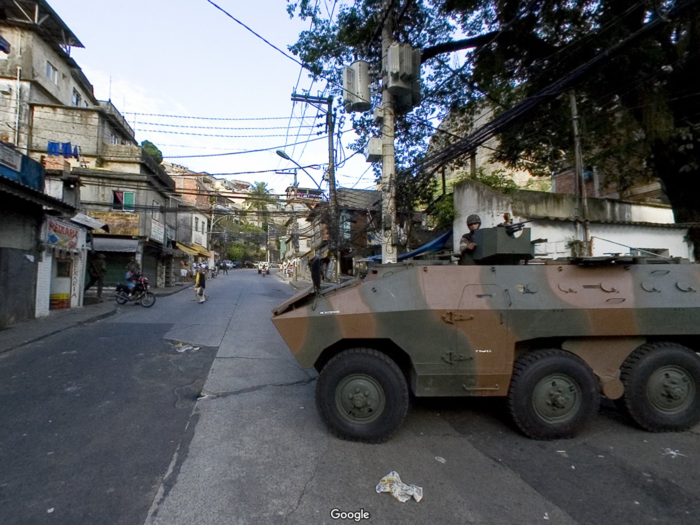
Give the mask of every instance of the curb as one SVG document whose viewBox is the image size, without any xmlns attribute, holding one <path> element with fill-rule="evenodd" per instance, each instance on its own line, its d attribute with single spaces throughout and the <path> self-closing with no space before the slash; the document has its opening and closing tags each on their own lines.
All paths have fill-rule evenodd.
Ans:
<svg viewBox="0 0 700 525">
<path fill-rule="evenodd" d="M 43 334 L 6 348 L 0 348 L 0 354 L 6 353 L 52 336 L 67 330 L 102 320 L 115 315 L 121 311 L 115 303 L 114 309 L 83 320 L 77 321 L 69 325 L 65 325 L 52 331 Z M 188 289 L 192 288 L 192 284 L 190 284 L 165 293 L 156 295 L 156 297 L 163 297 L 170 296 Z"/>
<path fill-rule="evenodd" d="M 118 309 L 116 307 L 112 310 L 87 319 L 82 320 L 70 325 L 59 328 L 50 332 L 45 333 L 31 339 L 29 339 L 8 348 L 0 349 L 0 354 L 6 353 L 52 336 L 75 327 L 81 326 L 108 318 L 118 313 Z"/>
</svg>

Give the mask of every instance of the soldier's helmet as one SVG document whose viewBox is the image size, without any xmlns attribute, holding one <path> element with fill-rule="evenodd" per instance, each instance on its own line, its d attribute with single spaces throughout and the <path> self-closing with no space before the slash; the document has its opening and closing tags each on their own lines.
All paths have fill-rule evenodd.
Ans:
<svg viewBox="0 0 700 525">
<path fill-rule="evenodd" d="M 467 218 L 467 222 L 466 220 L 467 225 L 472 224 L 477 224 L 481 225 L 481 220 L 478 214 L 470 214 Z"/>
</svg>

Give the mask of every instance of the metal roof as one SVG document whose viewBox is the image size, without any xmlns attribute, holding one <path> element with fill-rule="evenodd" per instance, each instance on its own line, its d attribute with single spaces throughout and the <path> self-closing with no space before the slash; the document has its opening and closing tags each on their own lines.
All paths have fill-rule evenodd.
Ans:
<svg viewBox="0 0 700 525">
<path fill-rule="evenodd" d="M 83 44 L 45 0 L 14 0 L 10 2 L 2 2 L 7 18 L 2 22 L 8 25 L 30 27 L 47 37 L 60 46 L 84 48 Z"/>
<path fill-rule="evenodd" d="M 592 224 L 603 224 L 627 226 L 642 226 L 662 228 L 685 229 L 689 227 L 688 225 L 673 223 L 659 223 L 640 221 L 611 220 L 588 220 Z M 539 216 L 538 215 L 519 215 L 527 220 L 546 220 L 556 222 L 576 222 L 575 218 L 569 217 Z M 583 221 L 580 218 L 579 221 Z"/>
<path fill-rule="evenodd" d="M 98 236 L 94 236 L 93 241 L 93 250 L 99 252 L 121 252 L 134 253 L 138 250 L 139 239 L 123 238 L 107 238 Z"/>
<path fill-rule="evenodd" d="M 0 191 L 10 194 L 14 196 L 33 203 L 42 206 L 65 213 L 73 214 L 77 209 L 61 200 L 53 197 L 14 180 L 0 175 Z"/>
</svg>

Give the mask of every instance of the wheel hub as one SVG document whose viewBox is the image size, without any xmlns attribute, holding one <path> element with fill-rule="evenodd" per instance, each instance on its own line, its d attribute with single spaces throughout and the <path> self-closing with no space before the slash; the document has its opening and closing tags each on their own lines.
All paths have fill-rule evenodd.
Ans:
<svg viewBox="0 0 700 525">
<path fill-rule="evenodd" d="M 363 374 L 354 374 L 343 379 L 339 384 L 336 390 L 336 405 L 342 417 L 356 423 L 368 423 L 381 415 L 386 402 L 384 392 L 380 384 L 373 377 Z"/>
<path fill-rule="evenodd" d="M 575 417 L 581 405 L 582 396 L 581 391 L 578 385 L 571 377 L 561 374 L 554 374 L 541 379 L 534 389 L 532 401 L 534 410 L 541 419 L 551 423 L 558 423 L 565 422 Z"/>
<path fill-rule="evenodd" d="M 687 371 L 680 367 L 671 365 L 660 368 L 653 373 L 649 379 L 647 386 L 647 395 L 654 408 L 668 414 L 673 414 L 681 412 L 687 409 L 692 403 L 695 397 L 695 384 Z"/>
</svg>

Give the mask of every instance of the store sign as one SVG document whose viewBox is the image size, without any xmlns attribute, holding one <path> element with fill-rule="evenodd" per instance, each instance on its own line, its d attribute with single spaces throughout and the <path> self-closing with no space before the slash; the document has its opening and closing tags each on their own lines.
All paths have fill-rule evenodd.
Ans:
<svg viewBox="0 0 700 525">
<path fill-rule="evenodd" d="M 0 164 L 17 172 L 21 172 L 22 159 L 22 155 L 17 151 L 3 144 L 0 144 Z"/>
<path fill-rule="evenodd" d="M 92 210 L 89 212 L 91 217 L 109 225 L 110 230 L 109 232 L 99 229 L 94 230 L 95 233 L 108 233 L 116 235 L 120 235 L 139 236 L 139 214 L 120 212 L 101 212 Z"/>
<path fill-rule="evenodd" d="M 155 241 L 162 243 L 164 242 L 165 232 L 164 225 L 154 219 L 151 219 L 151 238 Z"/>
<path fill-rule="evenodd" d="M 79 230 L 66 224 L 55 220 L 51 219 L 47 221 L 47 237 L 46 241 L 48 244 L 62 248 L 76 248 L 78 244 Z"/>
</svg>

